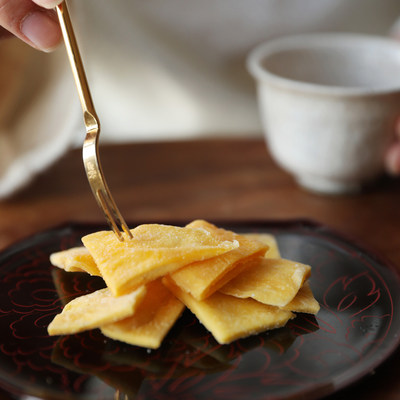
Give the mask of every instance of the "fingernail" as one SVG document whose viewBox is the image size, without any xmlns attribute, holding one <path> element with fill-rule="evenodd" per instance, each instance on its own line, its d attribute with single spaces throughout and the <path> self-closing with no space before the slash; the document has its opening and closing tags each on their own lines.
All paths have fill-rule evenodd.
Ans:
<svg viewBox="0 0 400 400">
<path fill-rule="evenodd" d="M 46 12 L 36 11 L 24 18 L 21 24 L 21 32 L 34 46 L 43 51 L 51 51 L 60 43 L 61 35 L 59 26 Z"/>
</svg>

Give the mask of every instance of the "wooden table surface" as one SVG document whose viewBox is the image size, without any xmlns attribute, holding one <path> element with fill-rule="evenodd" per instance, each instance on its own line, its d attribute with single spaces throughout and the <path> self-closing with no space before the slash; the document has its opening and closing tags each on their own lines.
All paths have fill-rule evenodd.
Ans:
<svg viewBox="0 0 400 400">
<path fill-rule="evenodd" d="M 103 145 L 100 150 L 103 167 L 109 186 L 122 213 L 127 221 L 154 222 L 179 220 L 188 221 L 198 218 L 222 221 L 250 221 L 267 219 L 282 220 L 297 218 L 311 219 L 324 224 L 349 237 L 355 239 L 400 267 L 400 179 L 383 178 L 377 185 L 361 194 L 347 196 L 327 197 L 309 193 L 297 187 L 290 176 L 277 167 L 271 159 L 261 139 L 247 139 L 224 140 L 211 140 L 121 145 Z M 103 218 L 90 191 L 83 169 L 80 150 L 72 150 L 26 188 L 11 198 L 0 202 L 0 249 L 34 233 L 69 221 L 86 222 L 103 222 Z M 398 350 L 391 359 L 365 380 L 353 387 L 335 395 L 331 399 L 363 399 L 396 400 L 400 398 L 400 380 L 397 373 L 400 352 Z"/>
</svg>

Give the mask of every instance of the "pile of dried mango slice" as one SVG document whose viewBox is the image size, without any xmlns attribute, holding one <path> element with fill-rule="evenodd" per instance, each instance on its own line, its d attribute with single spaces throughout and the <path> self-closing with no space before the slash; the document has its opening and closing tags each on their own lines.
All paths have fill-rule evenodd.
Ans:
<svg viewBox="0 0 400 400">
<path fill-rule="evenodd" d="M 51 264 L 70 272 L 79 271 L 102 277 L 107 288 L 77 298 L 68 303 L 49 325 L 48 330 L 50 335 L 73 334 L 98 327 L 105 336 L 133 345 L 154 349 L 160 347 L 164 338 L 187 306 L 221 345 L 271 329 L 282 327 L 295 316 L 295 312 L 316 314 L 320 307 L 313 295 L 308 282 L 311 272 L 310 266 L 281 258 L 274 236 L 266 234 L 238 234 L 215 226 L 203 220 L 196 220 L 183 227 L 155 224 L 143 224 L 131 230 L 133 238 L 120 242 L 111 231 L 101 231 L 82 237 L 83 246 L 55 253 L 50 256 Z"/>
</svg>

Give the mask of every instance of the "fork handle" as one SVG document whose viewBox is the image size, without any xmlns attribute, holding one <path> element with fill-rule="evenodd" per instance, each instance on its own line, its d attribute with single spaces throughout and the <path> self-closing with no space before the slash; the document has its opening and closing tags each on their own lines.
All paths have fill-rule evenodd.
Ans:
<svg viewBox="0 0 400 400">
<path fill-rule="evenodd" d="M 86 126 L 94 124 L 97 129 L 99 126 L 99 120 L 96 113 L 91 95 L 79 49 L 70 17 L 66 1 L 63 1 L 60 5 L 56 6 L 57 13 L 68 56 L 72 70 L 79 97 L 84 114 L 85 122 L 90 122 Z"/>
</svg>

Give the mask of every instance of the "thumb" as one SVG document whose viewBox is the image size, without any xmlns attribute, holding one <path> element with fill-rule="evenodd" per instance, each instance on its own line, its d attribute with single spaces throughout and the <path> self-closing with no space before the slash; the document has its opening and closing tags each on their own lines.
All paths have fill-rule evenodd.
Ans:
<svg viewBox="0 0 400 400">
<path fill-rule="evenodd" d="M 392 175 L 399 176 L 400 174 L 400 118 L 398 118 L 394 137 L 393 141 L 386 152 L 385 157 L 385 166 L 388 173 Z"/>
<path fill-rule="evenodd" d="M 0 0 L 0 18 L 1 36 L 4 36 L 4 30 L 9 32 L 35 48 L 45 51 L 49 51 L 56 47 L 61 42 L 61 31 L 54 11 L 41 8 L 30 0 Z"/>
</svg>

